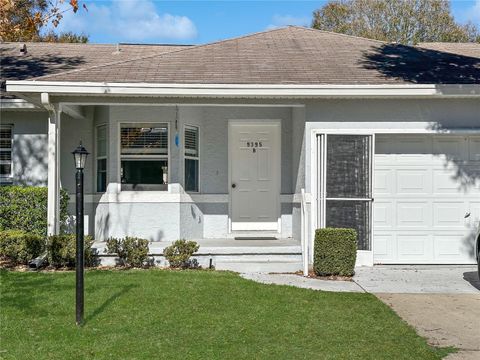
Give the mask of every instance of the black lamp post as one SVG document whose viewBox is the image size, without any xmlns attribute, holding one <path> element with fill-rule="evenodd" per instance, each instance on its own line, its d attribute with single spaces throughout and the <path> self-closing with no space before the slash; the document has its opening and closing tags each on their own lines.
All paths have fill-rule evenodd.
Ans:
<svg viewBox="0 0 480 360">
<path fill-rule="evenodd" d="M 84 209 L 83 172 L 88 154 L 89 154 L 80 142 L 79 146 L 72 152 L 74 158 L 76 170 L 76 324 L 79 325 L 83 324 L 84 308 Z"/>
</svg>

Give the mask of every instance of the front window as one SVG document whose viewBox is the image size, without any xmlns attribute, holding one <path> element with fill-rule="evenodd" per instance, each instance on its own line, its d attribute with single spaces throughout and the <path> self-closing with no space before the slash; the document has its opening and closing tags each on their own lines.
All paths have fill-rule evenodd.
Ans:
<svg viewBox="0 0 480 360">
<path fill-rule="evenodd" d="M 4 179 L 8 179 L 12 177 L 12 125 L 1 125 L 0 130 L 0 178 Z"/>
<path fill-rule="evenodd" d="M 184 156 L 185 158 L 185 171 L 184 175 L 185 181 L 185 191 L 198 192 L 199 190 L 199 128 L 195 126 L 185 126 L 184 140 L 185 144 L 184 148 L 185 150 Z"/>
<path fill-rule="evenodd" d="M 107 184 L 107 125 L 102 125 L 97 127 L 96 152 L 96 156 L 97 186 L 97 192 L 105 192 Z"/>
<path fill-rule="evenodd" d="M 168 124 L 149 123 L 147 124 L 125 124 L 121 126 L 121 176 L 122 190 L 167 190 L 168 180 Z"/>
</svg>

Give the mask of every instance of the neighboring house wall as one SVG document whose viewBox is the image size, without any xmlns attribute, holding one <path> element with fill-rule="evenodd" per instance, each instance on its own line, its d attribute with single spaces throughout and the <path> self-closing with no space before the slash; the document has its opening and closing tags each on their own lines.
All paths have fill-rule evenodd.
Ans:
<svg viewBox="0 0 480 360">
<path fill-rule="evenodd" d="M 13 171 L 12 184 L 17 185 L 23 185 L 46 186 L 47 182 L 47 124 L 48 116 L 46 112 L 29 110 L 31 111 L 2 111 L 0 115 L 2 124 L 7 124 L 12 125 L 13 143 L 12 151 Z"/>
</svg>

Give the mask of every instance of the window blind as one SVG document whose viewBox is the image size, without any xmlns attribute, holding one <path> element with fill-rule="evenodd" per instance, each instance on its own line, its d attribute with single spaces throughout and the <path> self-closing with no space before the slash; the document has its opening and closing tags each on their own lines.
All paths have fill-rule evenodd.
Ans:
<svg viewBox="0 0 480 360">
<path fill-rule="evenodd" d="M 198 128 L 189 126 L 185 128 L 185 155 L 189 156 L 198 157 L 199 153 L 198 148 L 199 148 L 198 133 Z"/>
<path fill-rule="evenodd" d="M 121 154 L 140 155 L 168 155 L 168 130 L 167 126 L 153 127 L 140 127 L 126 126 L 121 128 Z"/>
</svg>

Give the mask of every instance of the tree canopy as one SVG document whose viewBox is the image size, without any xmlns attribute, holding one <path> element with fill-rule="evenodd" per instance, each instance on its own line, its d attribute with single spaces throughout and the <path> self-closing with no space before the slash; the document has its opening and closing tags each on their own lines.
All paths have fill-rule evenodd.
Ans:
<svg viewBox="0 0 480 360">
<path fill-rule="evenodd" d="M 71 11 L 76 13 L 79 9 L 78 0 L 0 0 L 0 41 L 36 41 L 59 42 L 87 42 L 89 37 L 83 34 L 78 35 L 71 32 L 57 34 L 54 30 L 62 20 L 64 12 Z M 87 9 L 84 3 L 82 8 Z"/>
<path fill-rule="evenodd" d="M 313 17 L 312 27 L 318 29 L 390 42 L 396 42 L 401 44 L 412 45 L 422 42 L 480 42 L 480 34 L 478 28 L 473 23 L 460 24 L 455 21 L 451 12 L 449 0 L 332 0 L 314 12 Z"/>
</svg>

